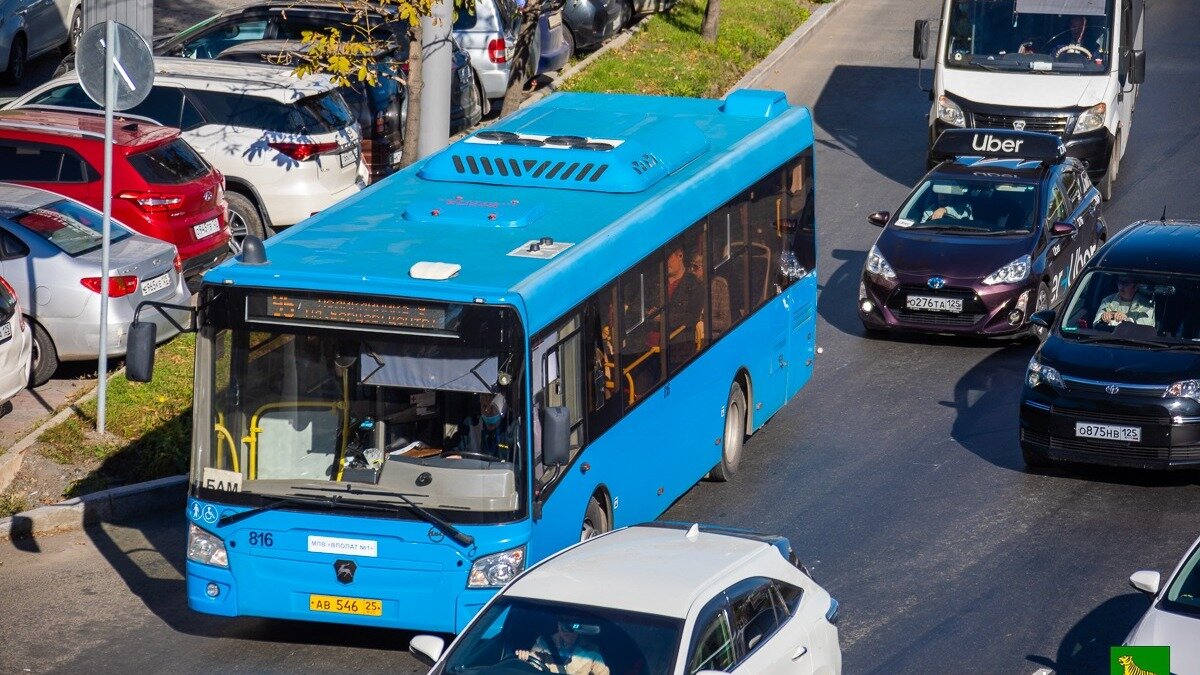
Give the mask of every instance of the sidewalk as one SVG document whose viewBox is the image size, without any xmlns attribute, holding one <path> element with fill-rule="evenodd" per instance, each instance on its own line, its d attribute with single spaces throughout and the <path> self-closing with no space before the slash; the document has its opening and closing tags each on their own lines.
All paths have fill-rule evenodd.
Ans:
<svg viewBox="0 0 1200 675">
<path fill-rule="evenodd" d="M 76 529 L 98 522 L 117 522 L 134 519 L 143 514 L 163 509 L 182 508 L 186 493 L 186 475 L 168 478 L 98 492 L 57 504 L 37 508 L 0 520 L 0 541 Z M 835 0 L 816 7 L 808 19 L 731 89 L 753 88 L 777 75 L 781 64 L 810 40 L 824 23 L 852 0 Z M 565 81 L 584 69 L 604 53 L 622 47 L 651 17 L 646 18 L 581 61 L 552 79 L 544 89 L 528 97 L 522 108 L 554 92 Z M 0 454 L 0 493 L 6 489 L 20 465 L 20 453 L 32 445 L 44 429 L 58 423 L 71 412 L 70 405 L 52 419 L 47 420 L 32 432 Z M 78 400 L 94 395 L 95 380 L 80 385 L 92 389 Z"/>
</svg>

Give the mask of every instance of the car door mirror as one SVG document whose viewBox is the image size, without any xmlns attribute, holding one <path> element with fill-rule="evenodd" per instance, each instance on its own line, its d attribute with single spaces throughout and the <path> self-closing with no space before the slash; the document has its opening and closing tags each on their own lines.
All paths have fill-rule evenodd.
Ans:
<svg viewBox="0 0 1200 675">
<path fill-rule="evenodd" d="M 152 381 L 155 353 L 157 325 L 152 322 L 135 321 L 130 326 L 127 341 L 127 348 L 125 360 L 127 380 L 135 382 L 148 382 Z"/>
<path fill-rule="evenodd" d="M 1051 228 L 1051 235 L 1056 238 L 1073 236 L 1078 231 L 1074 224 L 1066 222 L 1054 222 Z"/>
<path fill-rule="evenodd" d="M 1139 84 L 1144 83 L 1146 63 L 1144 50 L 1131 50 L 1129 54 L 1127 70 L 1127 81 L 1131 84 Z"/>
<path fill-rule="evenodd" d="M 929 20 L 921 19 L 915 21 L 913 39 L 913 50 L 912 55 L 914 59 L 923 60 L 928 58 L 930 34 L 929 25 Z"/>
<path fill-rule="evenodd" d="M 868 221 L 872 224 L 881 227 L 886 226 L 890 219 L 890 212 L 886 211 L 878 211 L 870 214 L 868 217 Z"/>
<path fill-rule="evenodd" d="M 547 466 L 560 466 L 568 464 L 570 460 L 570 418 L 568 408 L 564 406 L 543 407 L 540 414 L 542 449 L 542 463 Z"/>
<path fill-rule="evenodd" d="M 1132 587 L 1138 590 L 1153 596 L 1157 595 L 1160 588 L 1161 576 L 1159 572 L 1143 570 L 1136 572 L 1129 577 L 1129 582 Z"/>
<path fill-rule="evenodd" d="M 1030 316 L 1030 322 L 1036 326 L 1046 329 L 1049 329 L 1055 320 L 1056 312 L 1052 309 L 1047 309 L 1035 313 Z"/>
<path fill-rule="evenodd" d="M 416 635 L 410 641 L 409 650 L 412 655 L 427 666 L 433 666 L 441 656 L 445 645 L 443 638 L 429 635 Z"/>
</svg>

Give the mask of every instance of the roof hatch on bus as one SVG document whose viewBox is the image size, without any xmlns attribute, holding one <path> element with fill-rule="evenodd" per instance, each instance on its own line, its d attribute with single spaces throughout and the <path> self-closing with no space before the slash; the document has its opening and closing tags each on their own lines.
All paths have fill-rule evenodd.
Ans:
<svg viewBox="0 0 1200 675">
<path fill-rule="evenodd" d="M 428 181 L 467 182 L 520 187 L 541 187 L 615 193 L 631 193 L 645 190 L 706 152 L 709 142 L 693 123 L 677 119 L 658 119 L 637 127 L 625 138 L 595 138 L 579 135 L 541 135 L 527 129 L 520 132 L 500 129 L 487 129 L 468 136 L 428 160 L 418 174 Z"/>
</svg>

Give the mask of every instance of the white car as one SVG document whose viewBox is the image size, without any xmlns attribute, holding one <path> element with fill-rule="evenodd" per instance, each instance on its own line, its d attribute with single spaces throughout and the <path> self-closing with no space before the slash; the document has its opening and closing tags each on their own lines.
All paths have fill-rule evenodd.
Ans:
<svg viewBox="0 0 1200 675">
<path fill-rule="evenodd" d="M 410 652 L 433 667 L 429 675 L 558 672 L 604 675 L 686 675 L 720 672 L 748 675 L 841 673 L 841 657 L 837 627 L 838 604 L 796 561 L 787 539 L 724 528 L 668 523 L 651 523 L 617 530 L 582 542 L 545 560 L 515 578 L 484 607 L 445 651 L 443 638 L 422 634 L 411 639 Z"/>
<path fill-rule="evenodd" d="M 56 49 L 66 52 L 74 48 L 82 22 L 82 0 L 0 0 L 0 79 L 6 85 L 18 85 L 26 74 L 28 61 Z"/>
<path fill-rule="evenodd" d="M 1161 584 L 1161 574 L 1156 571 L 1138 571 L 1128 579 L 1133 587 L 1153 597 L 1151 606 L 1131 631 L 1124 644 L 1130 646 L 1169 646 L 1171 671 L 1175 675 L 1200 675 L 1200 539 L 1196 540 L 1175 570 L 1165 586 Z"/>
<path fill-rule="evenodd" d="M 0 277 L 0 406 L 6 403 L 27 386 L 30 377 L 32 340 L 31 332 L 25 319 L 16 292 L 8 282 Z"/>
<path fill-rule="evenodd" d="M 145 101 L 124 113 L 182 129 L 182 137 L 225 177 L 231 229 L 235 239 L 249 233 L 264 238 L 275 231 L 298 222 L 361 190 L 367 170 L 362 163 L 359 125 L 329 77 L 320 74 L 297 79 L 286 67 L 156 56 L 154 86 Z M 5 108 L 40 106 L 94 110 L 99 108 L 84 92 L 73 70 L 17 98 Z"/>
</svg>

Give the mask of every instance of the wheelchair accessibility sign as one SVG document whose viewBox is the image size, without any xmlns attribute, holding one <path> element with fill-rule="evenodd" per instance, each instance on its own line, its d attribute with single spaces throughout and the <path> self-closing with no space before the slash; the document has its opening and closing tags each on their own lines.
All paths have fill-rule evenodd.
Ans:
<svg viewBox="0 0 1200 675">
<path fill-rule="evenodd" d="M 200 522 L 201 521 L 210 524 L 214 524 L 218 521 L 218 516 L 215 508 L 210 505 L 202 505 L 198 502 L 192 501 L 188 509 L 190 518 L 194 521 Z"/>
</svg>

